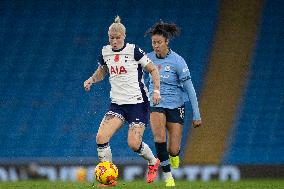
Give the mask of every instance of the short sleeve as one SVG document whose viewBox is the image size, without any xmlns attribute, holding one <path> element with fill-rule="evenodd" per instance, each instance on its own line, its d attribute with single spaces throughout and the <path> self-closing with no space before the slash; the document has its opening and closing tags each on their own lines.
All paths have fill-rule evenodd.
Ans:
<svg viewBox="0 0 284 189">
<path fill-rule="evenodd" d="M 99 55 L 97 59 L 97 63 L 101 66 L 107 65 L 106 64 L 104 60 L 102 55 Z"/>
<path fill-rule="evenodd" d="M 134 58 L 137 62 L 138 61 L 145 55 L 145 53 L 142 49 L 135 45 L 134 50 Z"/>
<path fill-rule="evenodd" d="M 139 62 L 142 66 L 143 67 L 144 67 L 151 61 L 146 54 L 142 49 L 135 45 L 134 52 L 134 59 Z"/>
<path fill-rule="evenodd" d="M 182 57 L 179 57 L 177 65 L 177 71 L 178 77 L 181 82 L 183 82 L 191 78 L 189 69 L 185 61 Z"/>
</svg>

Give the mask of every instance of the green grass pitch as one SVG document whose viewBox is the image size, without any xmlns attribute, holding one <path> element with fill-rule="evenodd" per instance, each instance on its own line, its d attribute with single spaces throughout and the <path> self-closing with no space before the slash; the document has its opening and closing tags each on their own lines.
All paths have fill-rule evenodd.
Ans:
<svg viewBox="0 0 284 189">
<path fill-rule="evenodd" d="M 196 182 L 184 181 L 176 181 L 176 187 L 172 187 L 170 188 L 185 189 L 284 189 L 284 180 L 244 180 L 237 182 L 222 182 L 216 181 L 204 182 L 194 181 Z M 55 182 L 45 181 L 18 181 L 16 182 L 0 182 L 0 189 L 87 189 L 98 188 L 96 187 L 92 187 L 92 184 L 87 182 L 80 183 L 78 182 L 63 182 L 59 181 Z M 127 182 L 119 181 L 118 186 L 114 187 L 109 187 L 111 188 L 120 189 L 118 188 L 133 189 L 150 189 L 167 188 L 164 186 L 164 182 L 159 181 L 149 184 L 144 181 L 137 181 Z"/>
</svg>

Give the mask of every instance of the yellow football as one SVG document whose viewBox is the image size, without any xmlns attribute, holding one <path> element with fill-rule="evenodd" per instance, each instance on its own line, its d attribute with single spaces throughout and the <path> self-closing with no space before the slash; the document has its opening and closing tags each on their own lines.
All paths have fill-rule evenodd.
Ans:
<svg viewBox="0 0 284 189">
<path fill-rule="evenodd" d="M 118 176 L 118 170 L 115 164 L 114 164 L 110 162 L 104 161 L 106 162 L 101 162 L 95 167 L 94 176 L 95 174 L 95 179 L 100 183 L 105 184 L 107 185 L 112 183 L 112 182 L 117 180 Z"/>
</svg>

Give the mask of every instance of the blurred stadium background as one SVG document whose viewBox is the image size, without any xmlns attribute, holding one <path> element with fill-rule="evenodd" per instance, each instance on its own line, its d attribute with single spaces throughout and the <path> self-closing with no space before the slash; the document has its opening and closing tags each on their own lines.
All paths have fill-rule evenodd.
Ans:
<svg viewBox="0 0 284 189">
<path fill-rule="evenodd" d="M 168 22 L 174 22 L 181 27 L 181 36 L 173 40 L 170 46 L 187 60 L 198 95 L 203 121 L 203 128 L 193 129 L 189 126 L 191 119 L 191 107 L 187 104 L 187 116 L 182 143 L 182 167 L 174 172 L 175 177 L 180 179 L 208 181 L 213 179 L 238 181 L 242 179 L 259 178 L 284 178 L 284 20 L 284 0 L 229 0 L 182 0 L 178 1 L 166 0 L 162 1 L 100 0 L 76 0 L 72 1 L 42 0 L 0 0 L 0 156 L 0 181 L 13 181 L 31 178 L 45 178 L 51 180 L 70 180 L 83 179 L 92 180 L 92 169 L 98 163 L 95 138 L 98 126 L 109 104 L 109 85 L 106 80 L 93 87 L 90 93 L 86 93 L 83 88 L 83 83 L 97 67 L 96 58 L 103 45 L 108 43 L 107 30 L 116 15 L 120 15 L 127 30 L 127 42 L 135 43 L 147 52 L 151 50 L 150 38 L 144 36 L 145 31 L 161 19 Z M 127 125 L 113 137 L 111 144 L 114 162 L 119 166 L 122 179 L 129 180 L 144 177 L 145 163 L 127 147 L 126 137 Z M 148 127 L 143 138 L 154 150 L 154 145 L 150 129 Z"/>
</svg>

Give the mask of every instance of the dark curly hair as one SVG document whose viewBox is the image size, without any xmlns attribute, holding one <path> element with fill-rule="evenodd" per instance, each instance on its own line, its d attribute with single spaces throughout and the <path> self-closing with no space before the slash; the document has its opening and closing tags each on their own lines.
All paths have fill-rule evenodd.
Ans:
<svg viewBox="0 0 284 189">
<path fill-rule="evenodd" d="M 150 35 L 150 36 L 157 35 L 161 35 L 167 39 L 169 39 L 169 40 L 179 35 L 180 33 L 180 28 L 175 25 L 177 24 L 173 24 L 162 22 L 164 21 L 159 21 L 159 22 L 155 24 L 152 28 L 150 28 L 145 32 L 145 36 Z"/>
</svg>

